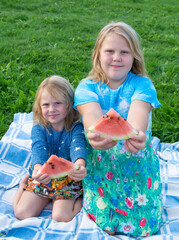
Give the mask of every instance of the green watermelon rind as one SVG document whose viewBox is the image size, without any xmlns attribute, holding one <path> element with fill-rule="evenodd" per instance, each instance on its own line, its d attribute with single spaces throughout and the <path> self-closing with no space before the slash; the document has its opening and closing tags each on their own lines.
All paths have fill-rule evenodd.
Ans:
<svg viewBox="0 0 179 240">
<path fill-rule="evenodd" d="M 104 139 L 106 138 L 110 138 L 114 141 L 128 140 L 129 139 L 133 136 L 136 135 L 138 135 L 138 132 L 136 130 L 132 130 L 134 131 L 132 132 L 126 136 L 126 135 L 123 137 L 113 137 L 109 135 L 105 135 L 99 131 L 96 131 L 93 126 L 91 126 L 87 129 L 92 133 L 99 133 L 100 135 L 99 137 Z"/>
</svg>

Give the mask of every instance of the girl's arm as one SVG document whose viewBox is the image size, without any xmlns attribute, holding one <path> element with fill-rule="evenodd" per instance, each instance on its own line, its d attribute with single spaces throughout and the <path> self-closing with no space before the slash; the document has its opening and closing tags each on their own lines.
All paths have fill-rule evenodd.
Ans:
<svg viewBox="0 0 179 240">
<path fill-rule="evenodd" d="M 129 110 L 127 119 L 130 124 L 137 130 L 140 130 L 144 132 L 144 134 L 147 129 L 148 125 L 148 120 L 149 114 L 152 109 L 152 108 L 151 104 L 143 101 L 137 100 L 136 100 L 131 103 L 130 108 Z"/>
<path fill-rule="evenodd" d="M 131 139 L 125 141 L 125 146 L 128 152 L 137 152 L 145 147 L 146 143 L 146 139 L 145 132 L 147 128 L 148 124 L 148 118 L 149 114 L 152 109 L 152 108 L 151 104 L 143 101 L 136 100 L 131 103 L 131 105 L 129 111 L 127 120 L 139 133 L 138 135 L 134 135 Z M 83 119 L 84 125 L 86 129 L 94 123 L 103 114 L 100 105 L 96 102 L 93 102 L 85 104 L 81 105 L 78 105 L 77 108 L 80 113 L 83 117 Z M 92 133 L 88 132 L 87 135 L 89 142 L 93 148 L 100 150 L 104 150 L 109 149 L 115 146 L 118 143 L 115 141 L 113 141 L 109 138 L 103 139 L 99 138 L 99 134 L 95 133 Z"/>
<path fill-rule="evenodd" d="M 34 125 L 31 132 L 32 148 L 31 162 L 31 166 L 34 167 L 35 164 L 39 164 L 43 165 L 48 159 L 48 149 L 47 142 L 46 137 L 47 139 L 46 132 L 47 131 L 45 128 L 38 124 L 37 124 L 35 125 Z"/>
<path fill-rule="evenodd" d="M 100 118 L 103 114 L 102 110 L 98 102 L 91 102 L 89 103 L 88 103 L 80 105 L 77 106 L 78 111 L 79 111 L 83 118 L 83 122 L 86 130 L 88 131 L 88 129 L 94 122 Z M 103 139 L 98 136 L 100 135 L 96 133 L 92 133 L 88 132 L 87 135 L 90 145 L 94 148 L 100 150 L 104 150 L 109 149 L 115 146 L 118 143 L 115 141 L 113 141 L 109 138 Z"/>
<path fill-rule="evenodd" d="M 101 108 L 99 104 L 100 103 L 94 102 L 89 102 L 91 103 L 81 104 L 83 105 L 78 105 L 77 108 L 80 113 L 83 117 L 83 122 L 86 130 L 98 119 L 103 115 L 102 109 Z"/>
<path fill-rule="evenodd" d="M 152 108 L 151 104 L 143 101 L 137 100 L 136 100 L 132 102 L 129 110 L 127 119 L 130 124 L 137 130 L 139 134 L 137 135 L 132 136 L 132 138 L 128 140 L 126 140 L 124 144 L 127 150 L 127 151 L 135 153 L 144 148 L 146 144 L 146 137 L 145 133 L 147 129 L 148 124 L 148 120 L 149 114 L 152 109 Z"/>
<path fill-rule="evenodd" d="M 50 182 L 50 177 L 46 174 L 42 174 L 37 172 L 48 159 L 48 151 L 46 138 L 45 133 L 45 128 L 38 124 L 36 125 L 34 125 L 31 132 L 32 147 L 31 164 L 31 165 L 33 169 L 32 178 L 41 183 L 46 184 L 49 182 Z"/>
</svg>

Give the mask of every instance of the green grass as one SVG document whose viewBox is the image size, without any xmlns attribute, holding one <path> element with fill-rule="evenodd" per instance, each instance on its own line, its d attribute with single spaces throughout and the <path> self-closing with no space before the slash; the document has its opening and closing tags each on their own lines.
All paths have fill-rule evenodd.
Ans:
<svg viewBox="0 0 179 240">
<path fill-rule="evenodd" d="M 178 63 L 177 63 L 179 39 L 177 34 L 179 11 L 177 0 L 129 0 L 125 1 L 115 0 L 63 0 L 59 1 L 51 0 L 33 0 L 29 1 L 19 0 L 0 0 L 0 51 L 1 55 L 0 62 L 0 138 L 4 135 L 13 119 L 14 113 L 31 111 L 34 98 L 37 87 L 42 80 L 48 76 L 54 74 L 60 75 L 70 80 L 75 88 L 80 80 L 87 75 L 91 67 L 91 54 L 98 32 L 103 26 L 112 21 L 124 21 L 129 24 L 140 34 L 148 73 L 154 84 L 157 90 L 158 97 L 162 105 L 161 107 L 153 111 L 153 135 L 159 137 L 162 142 L 174 142 L 179 140 L 178 110 Z"/>
</svg>

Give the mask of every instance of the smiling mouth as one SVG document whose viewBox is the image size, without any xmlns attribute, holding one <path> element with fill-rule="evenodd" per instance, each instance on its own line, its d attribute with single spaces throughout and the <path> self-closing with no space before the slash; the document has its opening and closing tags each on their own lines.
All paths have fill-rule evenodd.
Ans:
<svg viewBox="0 0 179 240">
<path fill-rule="evenodd" d="M 53 118 L 57 116 L 57 114 L 51 114 L 53 115 L 49 115 L 49 117 Z"/>
<path fill-rule="evenodd" d="M 111 65 L 111 67 L 117 68 L 121 68 L 123 66 L 115 65 Z"/>
</svg>

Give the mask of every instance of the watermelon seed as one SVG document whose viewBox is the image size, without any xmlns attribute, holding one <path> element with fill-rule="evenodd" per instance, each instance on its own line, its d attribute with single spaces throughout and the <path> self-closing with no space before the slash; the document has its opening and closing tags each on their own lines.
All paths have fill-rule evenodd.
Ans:
<svg viewBox="0 0 179 240">
<path fill-rule="evenodd" d="M 52 169 L 55 169 L 55 165 L 53 163 L 51 166 Z"/>
<path fill-rule="evenodd" d="M 102 116 L 104 117 L 102 118 L 106 118 L 110 117 L 106 114 Z"/>
</svg>

